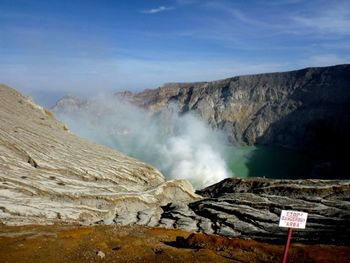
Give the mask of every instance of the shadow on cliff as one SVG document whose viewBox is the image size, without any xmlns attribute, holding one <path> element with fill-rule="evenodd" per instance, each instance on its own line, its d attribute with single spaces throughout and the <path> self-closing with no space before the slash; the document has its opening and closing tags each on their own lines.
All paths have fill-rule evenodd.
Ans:
<svg viewBox="0 0 350 263">
<path fill-rule="evenodd" d="M 275 166 L 278 171 L 265 175 L 270 178 L 273 174 L 281 178 L 289 176 L 293 178 L 350 178 L 350 174 L 347 170 L 347 166 L 350 161 L 348 152 L 350 148 L 350 92 L 349 88 L 350 78 L 350 65 L 341 65 L 335 68 L 307 69 L 298 71 L 299 77 L 302 81 L 298 84 L 294 82 L 295 88 L 284 102 L 274 103 L 269 103 L 262 113 L 260 122 L 264 123 L 266 117 L 284 116 L 270 125 L 263 135 L 255 140 L 257 145 L 275 145 L 298 150 L 297 154 L 301 159 L 297 161 L 293 156 L 283 155 L 286 160 L 281 161 L 282 156 L 270 154 L 270 159 L 266 160 L 271 163 L 271 167 Z M 259 162 L 267 158 L 264 149 L 258 148 L 253 154 L 248 164 L 249 174 L 253 176 L 258 172 Z M 298 170 L 297 164 L 304 168 Z M 285 115 L 290 109 L 291 111 Z"/>
<path fill-rule="evenodd" d="M 348 112 L 343 108 L 339 108 L 331 112 L 318 112 L 305 110 L 298 110 L 293 112 L 271 125 L 262 136 L 257 139 L 257 148 L 252 152 L 247 164 L 249 171 L 249 176 L 255 176 L 271 178 L 288 178 L 292 179 L 303 178 L 338 179 L 350 179 L 350 174 L 347 167 L 350 162 L 348 151 L 350 150 L 350 120 Z M 275 147 L 266 147 L 262 145 L 279 145 Z M 294 150 L 289 146 L 294 145 Z M 285 144 L 288 141 L 290 145 Z"/>
</svg>

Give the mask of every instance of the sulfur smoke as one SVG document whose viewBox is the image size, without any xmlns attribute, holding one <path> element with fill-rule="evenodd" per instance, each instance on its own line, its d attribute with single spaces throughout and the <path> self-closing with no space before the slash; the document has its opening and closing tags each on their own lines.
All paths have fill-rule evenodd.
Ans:
<svg viewBox="0 0 350 263">
<path fill-rule="evenodd" d="M 137 107 L 115 97 L 100 96 L 79 107 L 70 107 L 56 112 L 59 119 L 68 124 L 73 132 L 81 136 L 116 149 L 124 153 L 149 163 L 160 169 L 167 179 L 187 179 L 197 188 L 211 185 L 233 175 L 228 168 L 224 157 L 226 137 L 219 132 L 211 129 L 193 113 L 189 113 L 180 116 L 175 104 L 170 104 L 163 112 L 153 113 Z"/>
</svg>

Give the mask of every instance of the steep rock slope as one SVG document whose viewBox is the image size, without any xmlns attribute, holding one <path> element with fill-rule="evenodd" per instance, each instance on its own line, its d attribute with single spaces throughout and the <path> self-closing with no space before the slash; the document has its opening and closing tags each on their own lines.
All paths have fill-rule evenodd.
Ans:
<svg viewBox="0 0 350 263">
<path fill-rule="evenodd" d="M 350 102 L 350 65 L 339 65 L 330 67 L 316 68 L 308 68 L 289 72 L 261 74 L 242 76 L 212 82 L 182 83 L 167 84 L 157 89 L 144 91 L 139 93 L 123 92 L 116 94 L 128 99 L 135 104 L 154 111 L 160 111 L 171 103 L 175 103 L 179 108 L 180 113 L 195 111 L 214 128 L 226 130 L 232 142 L 251 144 L 273 144 L 298 148 L 306 146 L 310 144 L 314 146 L 327 143 L 327 135 L 335 139 L 336 135 L 342 138 L 347 137 L 350 125 L 350 111 L 348 106 Z"/>
<path fill-rule="evenodd" d="M 70 133 L 67 127 L 55 119 L 53 115 L 14 90 L 4 85 L 0 85 L 0 213 L 0 219 L 3 223 L 13 224 L 67 222 L 93 223 L 97 221 L 111 223 L 115 216 L 123 214 L 126 221 L 131 220 L 141 215 L 151 225 L 156 223 L 162 210 L 160 206 L 172 202 L 185 202 L 192 201 L 198 198 L 194 193 L 191 185 L 186 181 L 179 180 L 166 182 L 161 173 L 151 166 L 103 146 L 81 139 Z"/>
</svg>

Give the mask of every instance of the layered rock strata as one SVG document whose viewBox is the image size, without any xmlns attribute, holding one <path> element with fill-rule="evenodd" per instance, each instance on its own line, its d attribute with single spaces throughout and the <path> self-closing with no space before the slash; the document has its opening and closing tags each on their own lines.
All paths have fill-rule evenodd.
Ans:
<svg viewBox="0 0 350 263">
<path fill-rule="evenodd" d="M 148 225 L 157 224 L 162 211 L 160 207 L 170 202 L 181 203 L 195 200 L 199 197 L 194 192 L 192 186 L 187 181 L 181 180 L 170 181 L 166 182 L 162 174 L 152 166 L 127 156 L 111 149 L 80 138 L 71 133 L 65 125 L 56 120 L 52 113 L 35 104 L 28 98 L 6 86 L 0 84 L 0 216 L 0 220 L 7 224 L 31 224 L 35 223 L 44 224 L 58 222 L 71 222 L 87 224 L 100 221 L 110 224 L 116 215 L 123 215 L 132 221 L 133 217 L 143 213 L 148 215 L 147 220 Z"/>
<path fill-rule="evenodd" d="M 183 228 L 189 230 L 215 234 L 232 237 L 248 238 L 265 241 L 278 242 L 285 242 L 287 229 L 278 227 L 281 210 L 296 210 L 308 213 L 306 229 L 294 231 L 293 240 L 312 243 L 349 244 L 348 237 L 350 233 L 350 180 L 275 180 L 260 178 L 249 178 L 243 179 L 231 178 L 196 192 L 205 198 L 191 203 L 187 206 L 171 204 L 164 207 L 160 223 L 161 226 Z"/>
</svg>

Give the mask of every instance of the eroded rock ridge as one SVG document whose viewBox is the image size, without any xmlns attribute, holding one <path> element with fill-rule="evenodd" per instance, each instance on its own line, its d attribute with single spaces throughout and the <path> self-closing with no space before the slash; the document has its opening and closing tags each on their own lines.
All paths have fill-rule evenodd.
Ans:
<svg viewBox="0 0 350 263">
<path fill-rule="evenodd" d="M 6 86 L 0 84 L 0 220 L 7 224 L 45 224 L 57 222 L 90 224 L 100 221 L 110 224 L 117 215 L 125 215 L 125 220 L 143 213 L 148 215 L 147 224 L 157 224 L 162 211 L 160 207 L 170 202 L 182 203 L 198 199 L 190 183 L 184 180 L 165 181 L 163 175 L 154 167 L 120 153 L 114 150 L 80 138 L 69 132 L 68 127 L 56 120 L 52 113 L 35 104 L 28 98 Z"/>
</svg>

